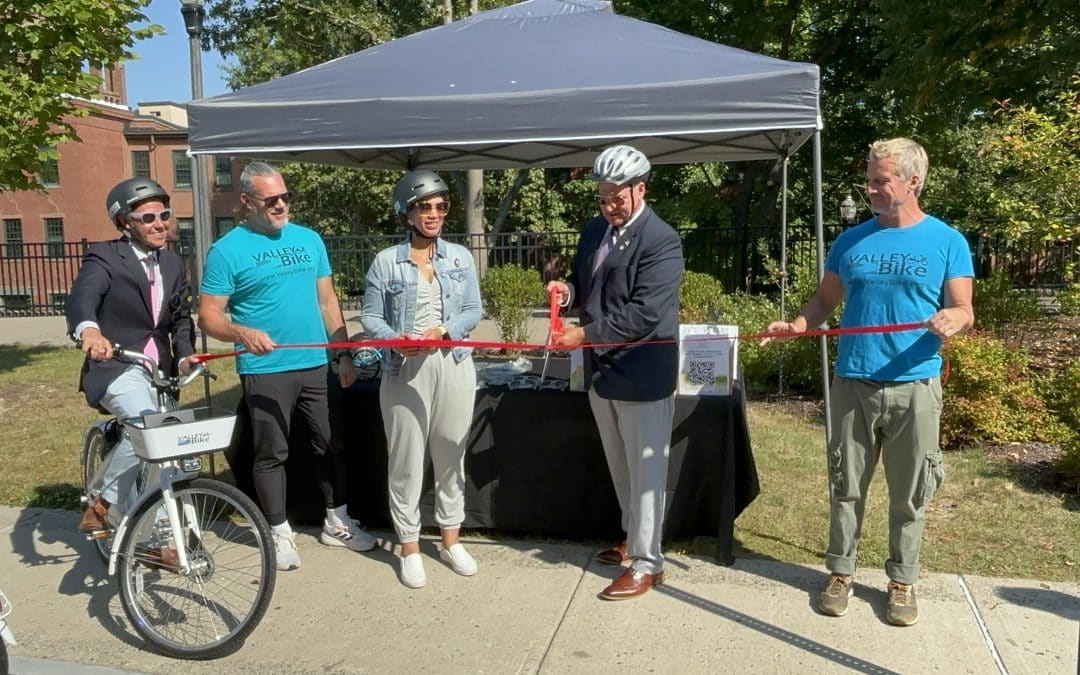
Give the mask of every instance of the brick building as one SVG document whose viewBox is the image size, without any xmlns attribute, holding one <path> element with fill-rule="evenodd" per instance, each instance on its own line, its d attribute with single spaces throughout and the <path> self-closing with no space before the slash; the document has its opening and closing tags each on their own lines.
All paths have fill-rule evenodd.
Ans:
<svg viewBox="0 0 1080 675">
<path fill-rule="evenodd" d="M 104 81 L 99 99 L 76 101 L 76 105 L 89 109 L 91 114 L 70 119 L 82 142 L 59 145 L 60 158 L 40 174 L 45 191 L 0 191 L 0 315 L 53 313 L 61 309 L 86 244 L 118 237 L 104 207 L 106 194 L 119 181 L 134 176 L 147 176 L 157 181 L 170 193 L 173 212 L 171 239 L 177 241 L 183 252 L 191 249 L 194 240 L 191 161 L 187 154 L 187 120 L 185 108 L 170 102 L 141 103 L 136 111 L 127 106 L 123 65 L 98 71 Z M 207 159 L 213 231 L 217 237 L 233 226 L 239 204 L 239 162 L 220 156 Z"/>
</svg>

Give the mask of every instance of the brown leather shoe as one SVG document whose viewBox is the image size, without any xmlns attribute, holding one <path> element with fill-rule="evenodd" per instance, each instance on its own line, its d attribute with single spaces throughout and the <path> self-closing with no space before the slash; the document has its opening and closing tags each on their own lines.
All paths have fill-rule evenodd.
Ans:
<svg viewBox="0 0 1080 675">
<path fill-rule="evenodd" d="M 91 533 L 102 531 L 109 531 L 111 527 L 107 519 L 108 510 L 110 505 L 106 500 L 99 497 L 88 506 L 84 512 L 78 527 L 80 532 Z"/>
<path fill-rule="evenodd" d="M 179 559 L 177 549 L 170 547 L 152 547 L 147 549 L 139 558 L 141 562 L 149 567 L 157 568 L 176 573 L 179 569 Z"/>
<path fill-rule="evenodd" d="M 607 600 L 622 600 L 637 597 L 644 594 L 653 587 L 661 585 L 665 579 L 663 571 L 656 574 L 649 574 L 629 568 L 611 584 L 601 592 L 600 596 Z"/>
<path fill-rule="evenodd" d="M 601 551 L 596 555 L 596 559 L 603 564 L 608 565 L 619 565 L 629 560 L 627 542 L 625 541 L 608 549 Z"/>
</svg>

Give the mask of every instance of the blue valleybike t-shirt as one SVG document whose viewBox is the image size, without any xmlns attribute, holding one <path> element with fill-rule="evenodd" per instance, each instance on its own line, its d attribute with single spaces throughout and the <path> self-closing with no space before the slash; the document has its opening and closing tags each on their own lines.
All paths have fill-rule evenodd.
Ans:
<svg viewBox="0 0 1080 675">
<path fill-rule="evenodd" d="M 842 233 L 831 248 L 826 263 L 826 269 L 840 276 L 845 292 L 845 305 L 840 322 L 841 327 L 882 326 L 926 321 L 944 306 L 944 283 L 950 279 L 973 276 L 973 264 L 969 245 L 961 233 L 934 217 L 928 215 L 924 220 L 910 227 L 882 227 L 875 218 Z M 900 332 L 840 336 L 836 373 L 842 377 L 898 382 L 939 376 L 943 362 L 939 354 L 942 339 L 925 329 Z"/>
<path fill-rule="evenodd" d="M 315 231 L 289 222 L 281 231 L 271 234 L 255 231 L 244 226 L 234 228 L 214 243 L 208 252 L 201 289 L 204 294 L 229 297 L 228 307 L 233 323 L 265 331 L 277 345 L 325 343 L 327 336 L 318 298 L 317 280 L 332 275 L 325 246 L 320 236 Z M 241 354 L 237 360 L 237 371 L 242 374 L 266 374 L 316 367 L 327 363 L 326 348 L 308 349 L 277 349 L 266 355 Z"/>
</svg>

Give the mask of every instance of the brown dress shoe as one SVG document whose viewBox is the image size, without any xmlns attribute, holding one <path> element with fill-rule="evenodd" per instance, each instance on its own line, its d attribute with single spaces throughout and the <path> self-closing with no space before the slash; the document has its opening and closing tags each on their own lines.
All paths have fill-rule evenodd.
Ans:
<svg viewBox="0 0 1080 675">
<path fill-rule="evenodd" d="M 139 560 L 144 564 L 150 567 L 162 569 L 171 572 L 177 572 L 179 569 L 179 559 L 177 549 L 170 547 L 152 547 L 146 549 L 144 553 L 139 556 Z"/>
<path fill-rule="evenodd" d="M 111 530 L 111 525 L 108 523 L 107 516 L 110 504 L 99 496 L 95 501 L 88 506 L 84 512 L 78 527 L 80 532 L 89 533 Z"/>
<path fill-rule="evenodd" d="M 601 551 L 596 555 L 596 559 L 603 564 L 610 565 L 619 565 L 629 560 L 627 545 L 626 541 L 623 542 L 608 549 Z"/>
<path fill-rule="evenodd" d="M 664 578 L 663 570 L 656 574 L 649 574 L 629 568 L 611 584 L 601 592 L 601 598 L 608 600 L 620 600 L 633 598 L 642 595 L 655 586 L 662 585 Z"/>
</svg>

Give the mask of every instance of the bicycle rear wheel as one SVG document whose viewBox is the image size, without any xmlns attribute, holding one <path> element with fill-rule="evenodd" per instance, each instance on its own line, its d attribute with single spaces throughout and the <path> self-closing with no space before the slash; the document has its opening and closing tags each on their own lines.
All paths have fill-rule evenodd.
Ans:
<svg viewBox="0 0 1080 675">
<path fill-rule="evenodd" d="M 131 519 L 119 551 L 118 570 L 123 607 L 134 628 L 157 650 L 171 657 L 190 659 L 210 659 L 228 655 L 240 647 L 265 614 L 277 579 L 270 528 L 261 512 L 249 498 L 233 486 L 211 479 L 197 479 L 175 485 L 174 493 L 181 518 L 189 569 L 180 570 L 176 551 L 178 544 L 173 538 L 161 493 L 141 505 Z"/>
<path fill-rule="evenodd" d="M 84 436 L 81 463 L 83 471 L 83 495 L 89 502 L 93 502 L 92 484 L 101 466 L 105 463 L 108 452 L 112 447 L 101 427 L 97 425 L 91 425 Z M 103 561 L 108 562 L 114 536 L 110 535 L 93 539 L 96 550 Z"/>
</svg>

